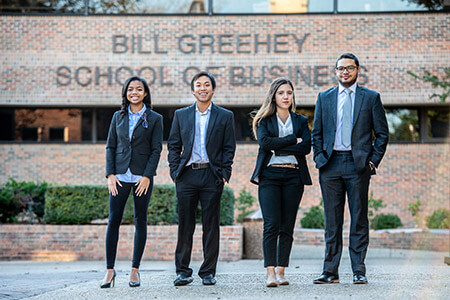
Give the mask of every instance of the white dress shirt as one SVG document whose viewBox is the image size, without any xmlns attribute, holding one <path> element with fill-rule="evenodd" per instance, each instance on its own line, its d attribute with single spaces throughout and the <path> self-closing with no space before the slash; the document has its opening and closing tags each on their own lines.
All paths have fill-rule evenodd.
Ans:
<svg viewBox="0 0 450 300">
<path fill-rule="evenodd" d="M 291 118 L 291 116 L 288 117 L 285 123 L 284 124 L 277 114 L 277 121 L 279 133 L 279 137 L 284 137 L 293 134 L 293 126 Z M 272 165 L 273 164 L 298 164 L 298 162 L 295 156 L 294 155 L 282 156 L 277 156 L 273 154 L 268 164 L 268 166 Z"/>
<path fill-rule="evenodd" d="M 337 107 L 336 130 L 335 140 L 333 149 L 339 151 L 352 151 L 351 145 L 346 148 L 342 143 L 342 128 L 343 108 L 344 102 L 347 95 L 345 91 L 346 89 L 339 82 L 338 90 Z M 351 116 L 353 120 L 356 88 L 358 87 L 356 81 L 352 86 L 347 88 L 353 92 L 350 94 L 352 106 L 351 111 Z"/>
</svg>

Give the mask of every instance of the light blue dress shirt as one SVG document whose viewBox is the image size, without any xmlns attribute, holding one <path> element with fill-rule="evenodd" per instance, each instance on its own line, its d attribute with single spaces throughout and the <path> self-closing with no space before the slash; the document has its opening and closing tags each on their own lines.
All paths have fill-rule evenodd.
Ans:
<svg viewBox="0 0 450 300">
<path fill-rule="evenodd" d="M 131 141 L 134 129 L 139 120 L 141 119 L 144 114 L 146 110 L 146 106 L 147 105 L 143 104 L 143 108 L 138 112 L 136 113 L 132 113 L 130 107 L 128 106 L 129 128 L 129 137 L 130 141 Z M 132 183 L 136 183 L 138 180 L 142 178 L 142 176 L 132 174 L 132 173 L 129 167 L 127 171 L 125 174 L 116 174 L 116 177 L 122 182 Z"/>
<path fill-rule="evenodd" d="M 195 119 L 195 134 L 193 147 L 191 157 L 186 165 L 188 166 L 194 163 L 209 163 L 209 159 L 206 150 L 206 134 L 208 126 L 210 116 L 211 112 L 211 103 L 208 108 L 203 113 L 199 111 L 196 104 Z"/>
<path fill-rule="evenodd" d="M 345 147 L 342 143 L 342 127 L 343 109 L 344 101 L 347 96 L 345 89 L 341 84 L 339 84 L 338 91 L 337 107 L 336 130 L 335 140 L 333 149 L 339 151 L 348 151 L 352 150 L 351 146 Z M 351 111 L 351 117 L 353 121 L 355 101 L 355 96 L 357 85 L 356 81 L 352 86 L 347 88 L 353 92 L 350 94 L 352 106 Z"/>
</svg>

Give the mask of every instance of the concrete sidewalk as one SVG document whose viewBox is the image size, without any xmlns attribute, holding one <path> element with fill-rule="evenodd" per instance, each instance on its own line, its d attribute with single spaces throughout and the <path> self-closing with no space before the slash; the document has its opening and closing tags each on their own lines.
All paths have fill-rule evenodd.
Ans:
<svg viewBox="0 0 450 300">
<path fill-rule="evenodd" d="M 58 262 L 32 262 L 26 261 L 0 262 L 0 299 L 167 299 L 315 299 L 403 299 L 450 299 L 450 266 L 444 265 L 444 257 L 450 253 L 378 249 L 369 249 L 366 261 L 369 285 L 353 285 L 348 253 L 344 252 L 340 270 L 340 284 L 326 285 L 313 285 L 312 280 L 321 273 L 323 251 L 323 247 L 305 246 L 295 246 L 292 253 L 290 266 L 287 270 L 287 277 L 292 285 L 275 288 L 266 288 L 263 264 L 262 260 L 243 260 L 235 262 L 219 262 L 216 276 L 218 283 L 214 286 L 202 286 L 200 278 L 195 274 L 193 284 L 182 287 L 174 287 L 175 269 L 173 261 L 143 261 L 140 270 L 142 286 L 137 288 L 128 288 L 128 276 L 131 262 L 121 261 L 116 264 L 117 275 L 115 288 L 110 289 L 100 289 L 99 285 L 104 274 L 104 261 Z M 194 273 L 198 271 L 201 262 L 192 262 Z"/>
</svg>

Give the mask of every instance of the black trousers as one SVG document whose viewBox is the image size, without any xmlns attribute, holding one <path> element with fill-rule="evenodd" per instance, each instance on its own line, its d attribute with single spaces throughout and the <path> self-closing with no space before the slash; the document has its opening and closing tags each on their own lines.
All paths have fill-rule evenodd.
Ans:
<svg viewBox="0 0 450 300">
<path fill-rule="evenodd" d="M 273 167 L 266 167 L 260 176 L 260 181 L 258 191 L 258 197 L 264 220 L 263 239 L 264 266 L 280 266 L 287 267 L 289 263 L 289 259 L 293 240 L 293 232 L 297 214 L 302 195 L 304 190 L 304 186 L 296 169 Z"/>
<path fill-rule="evenodd" d="M 191 256 L 193 241 L 193 236 L 195 229 L 195 220 L 199 200 L 201 205 L 202 215 L 202 224 L 203 236 L 202 236 L 204 260 L 198 273 L 201 278 L 208 274 L 215 276 L 219 252 L 219 229 L 220 207 L 220 201 L 224 185 L 223 182 L 216 177 L 209 168 L 204 169 L 194 170 L 190 167 L 186 167 L 181 177 L 177 178 L 176 183 L 179 222 L 178 229 L 178 237 L 175 257 L 176 273 L 179 275 L 191 276 L 193 271 L 189 267 Z"/>
<path fill-rule="evenodd" d="M 347 195 L 351 220 L 349 242 L 349 251 L 353 273 L 358 273 L 365 274 L 366 270 L 364 262 L 369 242 L 368 201 L 368 193 L 370 178 L 370 170 L 369 165 L 363 173 L 359 174 L 357 173 L 351 152 L 333 152 L 328 163 L 319 170 L 319 176 L 324 206 L 325 218 L 325 238 L 326 246 L 323 272 L 338 275 L 338 270 L 343 247 L 342 236 L 344 214 L 345 196 Z"/>
<path fill-rule="evenodd" d="M 119 236 L 119 229 L 128 197 L 131 190 L 133 187 L 134 205 L 134 216 L 135 228 L 134 245 L 132 267 L 135 268 L 139 268 L 140 262 L 145 248 L 147 233 L 147 216 L 149 201 L 151 196 L 153 185 L 153 178 L 151 178 L 151 182 L 147 192 L 148 193 L 139 197 L 135 193 L 137 186 L 133 183 L 121 182 L 122 187 L 118 186 L 118 193 L 115 197 L 110 194 L 109 203 L 109 217 L 106 238 L 106 257 L 107 269 L 111 269 L 114 268 L 115 261 Z"/>
</svg>

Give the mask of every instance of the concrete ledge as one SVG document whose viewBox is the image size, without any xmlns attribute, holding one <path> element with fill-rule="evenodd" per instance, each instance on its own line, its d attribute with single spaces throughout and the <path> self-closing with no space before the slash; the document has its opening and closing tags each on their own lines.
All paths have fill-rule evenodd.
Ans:
<svg viewBox="0 0 450 300">
<path fill-rule="evenodd" d="M 83 260 L 105 260 L 105 247 L 106 225 L 36 225 L 2 224 L 0 228 L 0 260 L 68 261 Z M 143 260 L 173 260 L 177 241 L 177 225 L 163 225 L 159 226 L 148 226 L 146 248 L 143 256 Z M 240 260 L 243 255 L 243 226 L 221 226 L 220 251 L 219 259 L 223 261 L 233 261 Z M 121 225 L 117 255 L 117 260 L 131 260 L 132 256 L 134 236 L 134 225 Z M 202 245 L 202 230 L 201 225 L 197 225 L 194 237 L 192 260 L 203 260 Z"/>
<path fill-rule="evenodd" d="M 439 251 L 444 252 L 449 251 L 450 247 L 449 230 L 429 230 L 417 228 L 403 228 L 401 229 L 375 230 L 370 230 L 370 248 L 404 249 L 413 250 Z M 324 230 L 318 229 L 296 229 L 294 232 L 294 245 L 324 245 Z M 343 236 L 344 240 L 344 246 L 348 246 L 349 231 L 344 230 Z"/>
<path fill-rule="evenodd" d="M 450 234 L 449 230 L 427 230 L 415 228 L 404 228 L 402 229 L 376 230 L 370 230 L 370 248 L 393 249 L 418 250 L 435 251 L 446 252 L 450 251 Z M 253 219 L 249 220 L 245 219 L 244 224 L 244 258 L 259 259 L 263 259 L 262 246 L 263 220 Z M 308 229 L 298 228 L 294 230 L 294 246 L 325 246 L 324 229 Z M 343 236 L 344 247 L 348 246 L 349 231 L 344 230 Z"/>
</svg>

